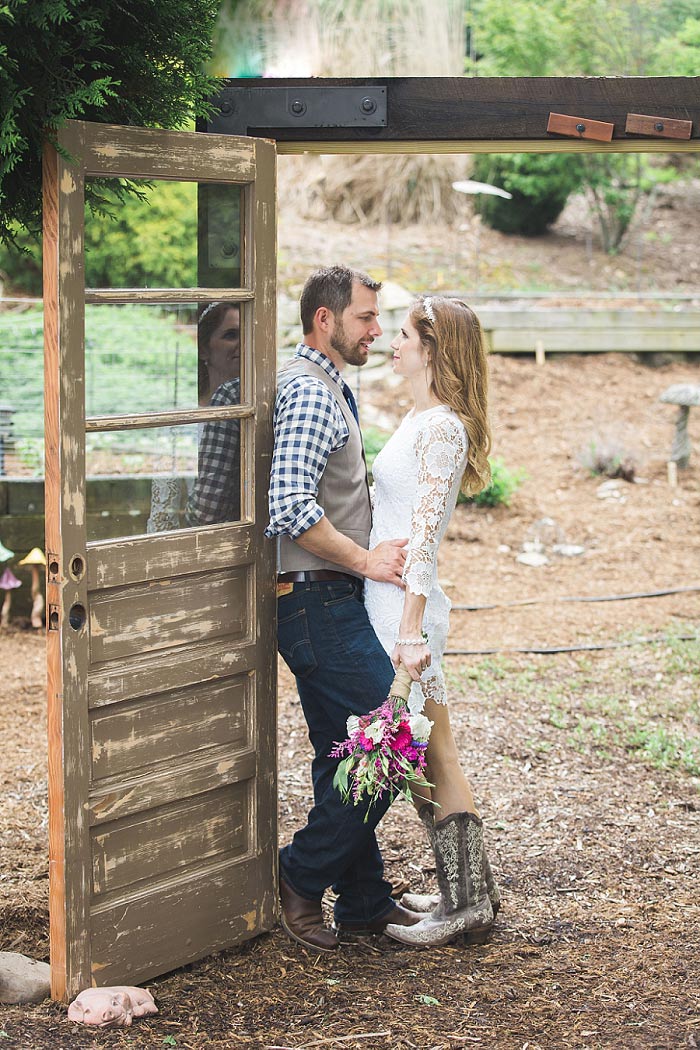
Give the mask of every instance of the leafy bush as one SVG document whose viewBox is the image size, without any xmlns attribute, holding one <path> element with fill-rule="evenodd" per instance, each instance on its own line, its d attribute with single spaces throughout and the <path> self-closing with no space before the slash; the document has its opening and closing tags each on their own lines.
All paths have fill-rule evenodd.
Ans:
<svg viewBox="0 0 700 1050">
<path fill-rule="evenodd" d="M 500 187 L 512 194 L 512 200 L 486 194 L 478 194 L 476 207 L 484 222 L 492 228 L 502 232 L 530 236 L 541 235 L 560 214 L 570 194 L 580 187 L 582 180 L 582 166 L 579 156 L 564 154 L 480 154 L 474 160 L 473 179 Z"/>
<path fill-rule="evenodd" d="M 371 426 L 364 428 L 362 432 L 368 473 L 371 479 L 372 466 L 376 457 L 388 440 L 391 435 L 388 433 L 376 427 Z"/>
<path fill-rule="evenodd" d="M 460 494 L 458 502 L 466 502 L 483 507 L 509 506 L 513 495 L 527 478 L 526 472 L 521 468 L 509 469 L 501 457 L 494 457 L 489 459 L 491 470 L 491 482 L 484 490 L 472 497 L 466 497 Z"/>
<path fill-rule="evenodd" d="M 197 285 L 197 186 L 191 183 L 157 182 L 137 196 L 131 195 L 110 205 L 110 214 L 90 212 L 85 215 L 85 279 L 87 287 L 184 287 Z M 39 296 L 42 292 L 42 264 L 40 240 L 26 231 L 16 230 L 16 247 L 0 244 L 0 268 L 9 290 Z"/>
<path fill-rule="evenodd" d="M 509 469 L 501 457 L 494 457 L 489 459 L 491 470 L 491 483 L 476 496 L 468 497 L 460 493 L 457 503 L 469 503 L 479 506 L 493 507 L 501 505 L 509 506 L 513 495 L 527 478 L 526 472 L 522 468 Z M 375 427 L 369 427 L 363 430 L 363 437 L 368 470 L 371 480 L 371 469 L 377 455 L 385 445 L 391 435 Z"/>
<path fill-rule="evenodd" d="M 613 438 L 592 438 L 588 445 L 579 455 L 578 460 L 592 476 L 604 476 L 610 478 L 620 478 L 627 481 L 633 481 L 637 470 L 635 458 L 619 441 Z"/>
</svg>

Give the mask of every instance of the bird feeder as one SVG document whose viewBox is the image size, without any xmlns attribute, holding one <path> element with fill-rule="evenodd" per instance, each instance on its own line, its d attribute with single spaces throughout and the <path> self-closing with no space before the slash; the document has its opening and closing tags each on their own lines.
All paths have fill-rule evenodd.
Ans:
<svg viewBox="0 0 700 1050">
<path fill-rule="evenodd" d="M 21 582 L 14 575 L 8 565 L 4 570 L 0 578 L 0 589 L 5 590 L 5 596 L 0 614 L 0 625 L 4 627 L 8 626 L 10 613 L 12 592 L 16 588 L 21 586 Z"/>
<path fill-rule="evenodd" d="M 44 553 L 36 547 L 31 550 L 27 556 L 17 564 L 29 567 L 32 573 L 31 593 L 32 597 L 31 624 L 33 628 L 41 628 L 43 624 L 44 600 L 41 589 L 39 567 L 46 567 L 46 561 Z"/>
</svg>

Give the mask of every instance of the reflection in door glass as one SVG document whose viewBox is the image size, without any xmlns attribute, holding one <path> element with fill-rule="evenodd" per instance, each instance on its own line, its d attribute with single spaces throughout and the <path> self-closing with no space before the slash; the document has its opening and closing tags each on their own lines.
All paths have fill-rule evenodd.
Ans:
<svg viewBox="0 0 700 1050">
<path fill-rule="evenodd" d="M 99 179 L 99 190 L 111 215 L 97 215 L 85 208 L 85 286 L 93 288 L 235 288 L 243 284 L 241 215 L 244 187 L 232 184 L 216 184 L 151 180 L 138 186 L 141 197 L 124 191 L 124 179 Z"/>
<path fill-rule="evenodd" d="M 217 406 L 240 403 L 241 338 L 241 309 L 238 305 L 224 302 L 213 302 L 204 308 L 199 316 L 198 327 L 198 403 L 200 407 Z"/>
<path fill-rule="evenodd" d="M 234 403 L 239 402 L 242 340 L 242 317 L 247 306 L 216 301 L 173 305 L 87 305 L 85 312 L 85 369 L 86 413 L 87 417 L 148 413 Z"/>
<path fill-rule="evenodd" d="M 86 434 L 87 537 L 89 541 L 109 539 L 238 521 L 241 516 L 241 419 L 225 419 L 196 424 Z"/>
</svg>

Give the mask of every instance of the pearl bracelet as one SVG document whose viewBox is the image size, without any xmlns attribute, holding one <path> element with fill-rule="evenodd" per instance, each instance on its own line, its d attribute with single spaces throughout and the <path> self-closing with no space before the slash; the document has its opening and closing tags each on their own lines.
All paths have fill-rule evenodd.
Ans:
<svg viewBox="0 0 700 1050">
<path fill-rule="evenodd" d="M 425 639 L 421 637 L 422 638 L 411 638 L 407 639 L 397 638 L 396 644 L 400 646 L 412 646 L 417 645 L 426 644 Z"/>
</svg>

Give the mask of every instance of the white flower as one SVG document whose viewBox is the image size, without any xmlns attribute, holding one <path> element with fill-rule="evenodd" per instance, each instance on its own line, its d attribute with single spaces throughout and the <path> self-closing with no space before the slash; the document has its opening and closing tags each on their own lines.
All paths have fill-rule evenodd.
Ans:
<svg viewBox="0 0 700 1050">
<path fill-rule="evenodd" d="M 379 744 L 383 739 L 385 728 L 384 724 L 381 720 L 377 719 L 364 729 L 364 735 L 375 744 Z"/>
<path fill-rule="evenodd" d="M 412 734 L 414 740 L 418 742 L 427 742 L 429 738 L 433 723 L 424 714 L 411 715 L 408 721 Z"/>
<path fill-rule="evenodd" d="M 359 717 L 353 715 L 348 717 L 346 725 L 347 733 L 348 737 L 352 737 L 352 735 L 358 731 L 359 727 Z"/>
</svg>

